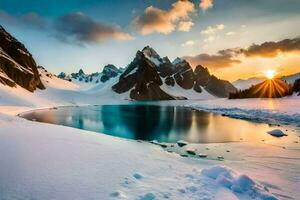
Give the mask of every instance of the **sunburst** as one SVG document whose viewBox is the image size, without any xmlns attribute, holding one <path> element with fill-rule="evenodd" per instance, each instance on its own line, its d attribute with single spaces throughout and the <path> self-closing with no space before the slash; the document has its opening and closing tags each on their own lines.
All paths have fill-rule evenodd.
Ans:
<svg viewBox="0 0 300 200">
<path fill-rule="evenodd" d="M 275 77 L 276 73 L 276 71 L 274 70 L 270 70 L 272 69 L 265 71 L 264 73 L 266 77 L 270 80 L 271 80 Z"/>
</svg>

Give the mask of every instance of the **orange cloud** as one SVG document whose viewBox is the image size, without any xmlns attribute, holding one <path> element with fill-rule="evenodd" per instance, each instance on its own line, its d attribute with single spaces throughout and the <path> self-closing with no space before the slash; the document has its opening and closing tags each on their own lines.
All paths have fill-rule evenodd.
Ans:
<svg viewBox="0 0 300 200">
<path fill-rule="evenodd" d="M 276 42 L 265 42 L 261 44 L 254 44 L 249 47 L 244 49 L 242 48 L 232 48 L 218 51 L 217 54 L 208 54 L 204 53 L 193 56 L 187 56 L 183 57 L 194 67 L 200 64 L 212 69 L 224 68 L 233 66 L 235 64 L 241 63 L 240 56 L 250 57 L 254 57 L 271 58 L 278 57 L 280 53 L 289 53 L 296 52 L 300 51 L 300 37 L 292 39 L 286 39 Z M 205 31 L 205 34 L 211 34 L 211 29 L 206 29 L 210 31 Z"/>
<path fill-rule="evenodd" d="M 250 57 L 256 56 L 263 57 L 276 57 L 279 53 L 283 53 L 296 51 L 300 51 L 300 37 L 292 39 L 287 39 L 276 42 L 265 42 L 259 45 L 255 44 L 252 45 L 248 48 L 242 51 L 245 56 Z"/>
<path fill-rule="evenodd" d="M 171 5 L 173 6 L 168 10 L 164 10 L 150 6 L 145 9 L 144 14 L 135 18 L 132 23 L 139 31 L 143 35 L 147 35 L 156 32 L 165 34 L 169 34 L 175 30 L 184 31 L 188 31 L 193 26 L 193 22 L 191 20 L 189 16 L 190 14 L 195 12 L 194 4 L 189 1 L 178 1 Z"/>
<path fill-rule="evenodd" d="M 229 52 L 225 51 L 219 51 L 218 53 L 213 55 L 207 54 L 205 53 L 194 56 L 186 56 L 182 58 L 186 59 L 193 67 L 195 67 L 200 64 L 201 65 L 208 67 L 211 69 L 215 69 L 229 67 L 233 65 L 234 64 L 241 63 L 241 61 L 237 59 L 235 59 L 233 55 Z"/>
<path fill-rule="evenodd" d="M 187 32 L 191 29 L 194 24 L 192 21 L 182 21 L 180 22 L 179 22 L 178 26 L 178 30 L 183 32 Z"/>
<path fill-rule="evenodd" d="M 203 11 L 207 11 L 205 10 L 209 9 L 213 7 L 213 0 L 201 0 L 199 6 Z"/>
</svg>

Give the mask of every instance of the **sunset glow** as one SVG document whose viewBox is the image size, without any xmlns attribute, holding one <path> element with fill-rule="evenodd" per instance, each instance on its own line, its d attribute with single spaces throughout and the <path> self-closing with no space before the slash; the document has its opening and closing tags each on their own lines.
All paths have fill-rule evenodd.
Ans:
<svg viewBox="0 0 300 200">
<path fill-rule="evenodd" d="M 266 77 L 269 79 L 273 79 L 274 78 L 276 73 L 275 70 L 266 70 L 268 71 L 264 72 Z"/>
<path fill-rule="evenodd" d="M 126 67 L 135 54 L 136 50 L 148 45 L 155 49 L 162 57 L 167 56 L 171 61 L 178 57 L 186 59 L 194 69 L 198 64 L 208 68 L 210 72 L 218 77 L 232 82 L 238 79 L 246 79 L 259 76 L 270 67 L 276 71 L 276 77 L 297 73 L 299 69 L 299 31 L 293 27 L 300 21 L 299 11 L 300 1 L 290 0 L 294 3 L 288 3 L 284 0 L 277 0 L 271 3 L 267 0 L 261 0 L 259 4 L 255 1 L 240 0 L 219 1 L 210 0 L 192 1 L 169 0 L 137 1 L 123 2 L 117 5 L 108 1 L 97 1 L 91 6 L 89 2 L 78 0 L 64 2 L 58 7 L 54 2 L 44 2 L 29 0 L 30 3 L 23 3 L 18 8 L 19 0 L 11 0 L 1 4 L 0 15 L 0 24 L 14 35 L 19 36 L 32 52 L 39 65 L 43 65 L 56 74 L 62 71 L 69 73 L 83 69 L 86 73 L 100 72 L 106 64 L 111 63 L 118 67 Z M 48 12 L 44 13 L 39 7 L 46 7 Z M 254 16 L 250 22 L 247 16 Z M 116 11 L 116 15 L 111 15 L 112 11 Z M 49 41 L 46 45 L 40 41 Z M 282 10 L 282 4 L 287 6 Z M 48 51 L 43 51 L 47 47 Z"/>
</svg>

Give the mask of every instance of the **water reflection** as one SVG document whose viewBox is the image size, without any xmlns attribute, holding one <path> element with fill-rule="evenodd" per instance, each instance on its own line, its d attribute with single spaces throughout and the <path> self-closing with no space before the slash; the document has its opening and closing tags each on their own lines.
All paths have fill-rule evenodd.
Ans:
<svg viewBox="0 0 300 200">
<path fill-rule="evenodd" d="M 251 141 L 260 141 L 263 139 L 268 139 L 270 136 L 265 133 L 270 129 L 269 125 L 259 124 L 241 120 L 233 119 L 210 113 L 192 110 L 192 109 L 180 107 L 149 105 L 113 105 L 111 106 L 98 106 L 76 107 L 70 107 L 48 110 L 43 110 L 25 114 L 22 116 L 28 119 L 34 119 L 38 121 L 68 126 L 107 134 L 120 137 L 132 139 L 151 140 L 156 140 L 164 142 L 175 142 L 182 139 L 191 142 L 201 143 L 220 142 L 227 142 L 240 141 L 240 139 Z"/>
</svg>

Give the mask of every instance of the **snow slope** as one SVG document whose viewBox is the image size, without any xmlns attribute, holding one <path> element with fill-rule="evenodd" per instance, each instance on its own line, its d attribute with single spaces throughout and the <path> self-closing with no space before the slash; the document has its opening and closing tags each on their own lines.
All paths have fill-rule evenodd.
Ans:
<svg viewBox="0 0 300 200">
<path fill-rule="evenodd" d="M 147 143 L 127 140 L 66 127 L 31 122 L 12 116 L 0 114 L 0 150 L 2 155 L 0 159 L 1 163 L 0 170 L 0 199 L 135 199 L 234 199 L 284 199 L 295 198 L 300 195 L 297 189 L 299 182 L 299 173 L 300 165 L 298 152 L 270 146 L 267 150 L 264 145 L 256 145 L 254 149 L 252 144 L 210 144 L 196 147 L 202 150 L 209 148 L 208 154 L 224 154 L 226 160 L 222 162 L 215 159 L 183 158 L 174 153 L 168 153 L 158 146 Z M 230 149 L 236 156 L 227 158 L 225 149 Z M 285 175 L 286 166 L 290 166 L 288 172 L 294 175 L 290 177 Z M 248 161 L 245 165 L 245 157 Z M 245 151 L 240 151 L 241 147 Z"/>
<path fill-rule="evenodd" d="M 226 115 L 231 117 L 244 119 L 261 122 L 276 124 L 284 124 L 295 125 L 300 127 L 300 97 L 295 94 L 292 96 L 276 99 L 240 99 L 234 100 L 222 99 L 206 100 L 199 102 L 195 102 L 189 103 L 185 106 L 192 107 L 198 109 L 217 113 Z"/>
<path fill-rule="evenodd" d="M 0 85 L 0 199 L 131 199 L 245 199 L 296 199 L 300 194 L 298 188 L 300 181 L 300 159 L 299 148 L 284 148 L 266 143 L 250 143 L 190 144 L 177 151 L 185 151 L 193 148 L 197 154 L 203 153 L 208 155 L 207 159 L 196 157 L 184 158 L 177 153 L 164 151 L 160 146 L 143 142 L 133 141 L 66 127 L 32 122 L 13 116 L 25 110 L 64 105 L 109 104 L 121 104 L 129 102 L 126 97 L 113 93 L 109 85 L 117 80 L 112 78 L 110 84 L 104 84 L 87 91 L 78 91 L 78 85 L 59 79 L 55 76 L 42 72 L 42 79 L 46 86 L 47 90 L 38 90 L 33 94 L 19 87 L 13 88 Z M 297 120 L 300 112 L 299 97 L 294 96 L 286 98 L 270 100 L 263 99 L 241 100 L 214 99 L 204 100 L 163 102 L 163 104 L 184 105 L 226 114 L 236 117 L 255 117 L 262 121 L 277 119 L 281 122 L 295 123 L 291 119 Z M 282 119 L 283 113 L 287 116 Z M 225 158 L 220 161 L 219 157 Z"/>
</svg>

